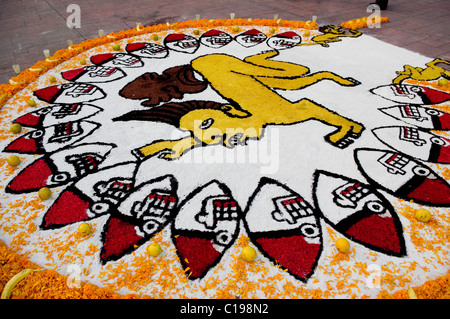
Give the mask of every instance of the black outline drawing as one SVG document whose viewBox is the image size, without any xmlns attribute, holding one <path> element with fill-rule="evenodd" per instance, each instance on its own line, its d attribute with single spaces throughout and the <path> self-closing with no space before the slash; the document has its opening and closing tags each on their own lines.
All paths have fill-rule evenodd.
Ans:
<svg viewBox="0 0 450 319">
<path fill-rule="evenodd" d="M 360 244 L 367 248 L 392 256 L 401 257 L 406 256 L 406 249 L 402 225 L 394 209 L 388 200 L 377 191 L 377 189 L 368 184 L 363 183 L 357 180 L 351 179 L 345 176 L 321 170 L 316 170 L 314 174 L 313 191 L 313 196 L 315 205 L 322 218 L 332 227 L 338 232 L 342 234 L 350 240 Z M 367 190 L 366 195 L 360 198 L 361 201 L 366 196 L 372 194 L 376 196 L 384 207 L 383 213 L 389 213 L 393 219 L 394 224 L 399 242 L 400 248 L 401 249 L 399 253 L 383 249 L 381 247 L 364 242 L 349 235 L 346 232 L 353 224 L 369 216 L 368 214 L 369 210 L 373 215 L 377 214 L 368 209 L 356 212 L 342 220 L 337 224 L 335 224 L 328 219 L 323 210 L 317 197 L 318 185 L 319 177 L 321 174 L 332 178 L 341 179 L 349 183 L 358 183 L 364 186 L 362 187 Z M 335 198 L 333 198 L 333 202 L 338 206 L 344 207 L 336 202 Z M 333 193 L 328 195 L 333 196 Z"/>
<path fill-rule="evenodd" d="M 103 83 L 112 82 L 123 78 L 128 75 L 121 69 L 117 67 L 102 66 L 94 65 L 86 66 L 76 69 L 68 70 L 61 72 L 61 76 L 64 80 L 80 83 Z M 88 73 L 94 70 L 94 73 L 101 72 L 106 73 L 106 75 L 93 76 L 93 73 Z M 79 71 L 74 77 L 70 78 L 66 77 L 71 73 L 69 72 Z M 83 76 L 87 74 L 89 74 L 89 79 L 82 81 L 78 80 Z M 119 73 L 118 76 L 114 76 L 111 80 L 110 76 L 116 74 L 114 73 Z M 109 69 L 109 72 L 106 72 L 105 69 Z"/>
<path fill-rule="evenodd" d="M 200 45 L 200 41 L 194 37 L 190 36 L 190 35 L 174 33 L 170 33 L 165 37 L 163 41 L 163 45 L 169 50 L 170 50 L 187 54 L 192 54 L 196 52 L 199 49 Z M 172 47 L 168 45 L 170 43 L 182 41 L 186 40 L 195 42 L 195 46 L 192 46 L 188 48 L 188 50 L 186 50 L 186 48 L 179 46 L 181 45 L 175 44 L 180 47 Z M 184 36 L 184 38 L 175 40 L 172 40 L 168 41 L 168 38 L 172 37 L 176 37 L 177 36 Z M 192 52 L 189 52 L 191 48 L 195 48 Z"/>
<path fill-rule="evenodd" d="M 450 130 L 450 114 L 433 108 L 429 108 L 421 105 L 415 105 L 413 104 L 409 105 L 402 104 L 404 105 L 396 105 L 391 107 L 379 108 L 378 110 L 389 116 L 402 121 L 408 124 L 423 128 L 429 130 Z M 386 110 L 398 109 L 399 115 L 389 114 Z M 447 119 L 443 127 L 440 117 L 442 116 Z M 430 119 L 427 118 L 420 115 L 422 109 Z M 403 113 L 408 112 L 411 114 L 409 115 Z M 409 109 L 405 112 L 405 108 Z M 430 124 L 427 126 L 422 124 Z"/>
<path fill-rule="evenodd" d="M 74 180 L 76 180 L 94 172 L 98 171 L 102 163 L 116 145 L 112 143 L 86 143 L 67 147 L 62 150 L 47 154 L 38 159 L 27 166 L 16 175 L 8 184 L 5 188 L 5 193 L 20 194 L 34 192 L 45 186 L 50 188 L 62 186 Z M 45 184 L 40 184 L 34 183 L 34 187 L 27 188 L 23 188 L 19 190 L 11 189 L 11 185 L 19 179 L 19 183 L 25 171 L 28 176 L 31 169 L 36 170 L 36 165 L 40 165 L 38 164 L 45 165 L 49 168 L 52 174 L 48 177 L 46 181 L 38 181 Z M 83 156 L 95 156 L 98 161 L 98 167 L 92 170 L 85 171 L 83 167 L 81 169 L 74 164 L 77 161 L 76 156 Z M 70 176 L 70 174 L 66 172 L 60 172 L 52 157 L 57 153 L 59 157 L 63 153 L 67 153 L 63 160 L 68 164 L 73 166 L 75 170 L 75 176 Z M 81 153 L 82 154 L 70 153 L 70 152 L 86 145 L 101 145 L 110 147 L 110 149 L 100 155 L 98 151 L 95 147 L 93 147 L 94 151 Z M 51 184 L 48 183 L 48 179 L 51 179 Z"/>
<path fill-rule="evenodd" d="M 80 141 L 93 134 L 101 125 L 100 123 L 88 121 L 71 121 L 73 122 L 61 123 L 31 131 L 16 139 L 7 145 L 3 151 L 4 152 L 9 152 L 21 154 L 43 154 L 50 153 L 61 150 Z M 10 149 L 16 144 L 27 139 L 33 139 L 36 146 L 36 151 L 22 151 L 18 149 Z M 49 139 L 48 143 L 44 146 L 43 138 L 50 130 L 54 130 L 54 136 Z M 77 132 L 73 134 L 67 134 L 67 136 L 63 136 L 66 129 L 74 128 Z M 56 147 L 56 151 L 48 151 L 46 146 L 51 146 L 52 143 Z M 89 123 L 90 129 L 86 131 L 86 127 L 83 128 L 84 123 Z"/>
<path fill-rule="evenodd" d="M 450 164 L 450 158 L 446 158 L 446 161 L 438 160 L 442 152 L 442 147 L 450 148 L 450 140 L 442 136 L 437 135 L 425 130 L 414 127 L 400 126 L 386 126 L 384 127 L 379 127 L 372 129 L 372 133 L 384 144 L 400 153 L 405 154 L 419 160 L 433 163 L 446 164 Z M 417 154 L 414 154 L 403 148 L 402 149 L 398 149 L 386 141 L 379 137 L 376 131 L 387 129 L 394 129 L 398 129 L 395 136 L 391 138 L 398 137 L 398 140 L 407 141 L 419 146 L 426 144 L 431 145 L 430 150 L 427 158 L 418 157 Z M 426 135 L 428 135 L 426 140 L 419 138 L 420 132 Z M 412 135 L 410 140 L 403 135 L 408 134 Z"/>
<path fill-rule="evenodd" d="M 178 187 L 178 182 L 174 176 L 170 175 L 164 175 L 148 181 L 134 188 L 132 192 L 113 209 L 108 220 L 105 224 L 101 234 L 101 238 L 102 248 L 100 254 L 100 260 L 101 264 L 105 264 L 110 261 L 114 261 L 120 259 L 124 256 L 136 250 L 143 244 L 152 238 L 156 234 L 158 233 L 174 220 L 177 212 L 177 207 L 178 198 L 176 194 Z M 169 209 L 169 212 L 164 223 L 158 223 L 158 227 L 153 230 L 151 234 L 146 234 L 143 236 L 136 231 L 136 227 L 144 227 L 145 218 L 134 216 L 129 216 L 119 212 L 120 206 L 136 192 L 153 184 L 161 181 L 167 178 L 170 178 L 170 193 L 167 193 L 167 190 L 153 189 L 153 192 L 157 192 L 162 191 L 173 197 L 177 200 L 174 204 L 174 207 Z M 105 248 L 105 239 L 109 232 L 110 223 L 112 219 L 116 219 L 128 224 L 134 228 L 136 238 L 137 237 L 141 237 L 136 242 L 116 254 L 112 254 L 106 257 L 107 258 L 101 257 L 106 253 Z M 120 234 L 116 234 L 118 239 L 120 238 Z"/>
<path fill-rule="evenodd" d="M 259 193 L 262 187 L 266 184 L 273 184 L 284 189 L 288 192 L 301 197 L 300 195 L 281 182 L 267 177 L 262 177 L 258 183 L 258 186 L 250 197 L 243 215 L 244 226 L 251 241 L 265 257 L 271 261 L 275 265 L 279 265 L 288 271 L 290 275 L 304 283 L 313 275 L 317 266 L 323 250 L 323 239 L 319 215 L 314 207 L 305 201 L 305 202 L 313 212 L 309 215 L 315 218 L 316 225 L 319 231 L 318 235 L 320 242 L 320 247 L 310 271 L 304 278 L 290 272 L 289 269 L 278 263 L 273 257 L 269 255 L 257 241 L 260 238 L 276 238 L 289 237 L 297 235 L 305 237 L 300 230 L 304 224 L 294 229 L 286 230 L 280 230 L 263 232 L 259 232 L 256 234 L 251 232 L 247 222 L 246 217 L 255 198 Z M 268 201 L 273 202 L 273 198 L 267 198 Z"/>
<path fill-rule="evenodd" d="M 224 248 L 217 259 L 210 264 L 206 270 L 198 277 L 193 277 L 193 274 L 188 278 L 192 280 L 203 278 L 206 274 L 218 264 L 226 251 L 230 248 L 237 238 L 240 231 L 240 220 L 242 216 L 242 211 L 238 203 L 236 202 L 237 211 L 236 226 L 235 232 L 231 234 L 231 239 L 229 243 L 225 245 L 221 244 Z M 176 237 L 174 236 L 181 235 L 186 236 L 191 238 L 196 237 L 213 241 L 217 238 L 218 233 L 214 230 L 208 232 L 193 230 L 181 230 L 175 228 L 175 220 L 171 226 L 171 238 L 174 245 L 176 248 Z M 181 208 L 204 189 L 215 183 L 225 195 L 221 194 L 220 196 L 226 196 L 232 201 L 234 201 L 231 191 L 226 185 L 216 180 L 211 180 L 211 181 L 195 189 L 180 203 L 176 210 L 176 216 L 178 216 Z M 177 248 L 177 254 L 183 269 L 194 266 L 190 263 L 186 263 L 185 259 L 188 256 L 181 256 L 179 251 Z M 210 198 L 202 198 L 202 208 L 205 202 Z"/>
<path fill-rule="evenodd" d="M 95 65 L 101 66 L 106 65 L 121 68 L 136 68 L 144 66 L 143 62 L 138 56 L 125 53 L 114 53 L 108 52 L 110 53 L 103 53 L 91 56 L 90 61 Z M 113 61 L 117 58 L 126 57 L 124 56 L 128 56 L 128 60 L 134 59 L 137 61 L 130 64 L 131 63 L 126 63 L 119 61 Z M 100 61 L 96 61 L 99 59 L 100 57 Z"/>
<path fill-rule="evenodd" d="M 77 83 L 71 82 L 47 87 L 34 91 L 33 94 L 35 96 L 40 100 L 52 104 L 81 104 L 86 102 L 90 102 L 101 99 L 105 98 L 106 96 L 105 92 L 99 87 L 95 85 L 88 83 Z M 87 87 L 91 87 L 88 89 L 90 90 L 88 94 L 73 92 L 69 94 L 74 98 L 74 101 L 72 103 L 62 102 L 57 102 L 58 97 L 62 95 L 65 90 L 72 88 L 79 88 L 79 92 L 80 91 Z M 82 95 L 91 95 L 98 91 L 102 94 L 102 96 L 84 100 L 80 102 L 76 101 L 75 99 Z M 38 92 L 42 92 L 46 90 L 54 91 L 56 92 L 51 92 L 53 96 L 46 96 L 47 94 L 43 96 Z M 95 91 L 91 93 L 92 89 Z"/>
<path fill-rule="evenodd" d="M 165 46 L 157 44 L 158 43 L 144 42 L 133 42 L 126 45 L 125 49 L 129 54 L 142 58 L 153 58 L 160 59 L 168 57 L 169 51 Z M 154 47 L 162 48 L 158 53 L 162 51 L 166 53 L 162 56 L 141 55 L 140 55 L 134 52 L 145 49 L 144 50 L 151 48 L 156 48 Z M 142 45 L 140 48 L 132 50 L 131 49 L 130 47 L 134 45 Z"/>
<path fill-rule="evenodd" d="M 401 154 L 392 151 L 368 148 L 359 148 L 354 150 L 354 159 L 357 165 L 358 169 L 367 180 L 376 187 L 384 190 L 396 197 L 408 200 L 411 200 L 419 204 L 423 204 L 428 206 L 445 207 L 450 207 L 450 185 L 430 168 L 408 156 Z M 395 190 L 388 188 L 388 186 L 380 184 L 380 183 L 366 173 L 359 160 L 357 153 L 360 151 L 369 151 L 384 152 L 383 157 L 389 154 L 395 155 L 396 154 L 400 156 L 407 161 L 411 161 L 417 165 L 415 167 L 421 175 L 415 174 L 413 178 L 404 183 L 399 189 Z M 421 200 L 409 197 L 408 194 L 416 190 L 430 175 L 434 178 L 428 180 L 439 180 L 442 186 L 446 186 L 448 188 L 447 192 L 449 201 L 447 203 L 439 204 L 428 201 Z"/>
<path fill-rule="evenodd" d="M 385 85 L 381 85 L 377 87 L 373 88 L 369 90 L 371 93 L 381 97 L 387 100 L 402 104 L 406 104 L 407 102 L 400 100 L 396 100 L 394 97 L 397 95 L 404 95 L 400 98 L 405 98 L 408 94 L 411 95 L 413 94 L 420 97 L 421 101 L 417 103 L 413 103 L 408 100 L 408 104 L 421 105 L 426 105 L 439 104 L 444 102 L 450 100 L 450 95 L 446 92 L 441 91 L 427 87 L 418 85 L 404 84 L 389 84 Z M 431 92 L 438 92 L 442 95 L 448 95 L 448 98 L 446 99 L 439 98 L 438 101 L 432 101 L 429 96 L 423 90 Z M 375 91 L 380 88 L 384 88 L 386 87 L 390 87 L 393 94 L 392 96 L 387 96 L 383 94 L 376 93 Z M 397 90 L 398 94 L 395 93 Z M 409 99 L 416 98 L 414 97 Z"/>
<path fill-rule="evenodd" d="M 131 194 L 134 189 L 135 177 L 138 167 L 137 162 L 123 162 L 110 166 L 101 169 L 80 179 L 63 190 L 58 197 L 45 213 L 41 225 L 41 229 L 53 229 L 63 227 L 69 224 L 81 221 L 90 220 L 109 213 Z M 119 181 L 129 180 L 131 183 L 128 192 L 124 197 L 117 201 L 112 200 L 107 196 L 102 196 L 97 193 L 96 195 L 98 198 L 93 199 L 77 186 L 77 184 L 82 183 L 85 178 L 91 178 L 95 175 L 103 175 L 105 171 L 113 170 L 111 169 L 117 170 L 117 176 L 113 177 L 109 176 L 107 180 L 98 180 L 92 187 L 95 194 L 99 184 L 107 184 L 115 181 Z M 65 198 L 67 192 L 79 198 L 88 208 L 83 212 L 77 212 L 87 216 L 86 218 L 67 223 L 58 223 L 52 222 L 48 227 L 47 214 L 51 214 L 53 218 L 61 213 L 65 214 L 65 206 L 70 204 L 68 203 L 59 204 L 61 199 Z M 133 172 L 130 176 L 123 176 L 124 166 L 135 165 Z M 95 216 L 89 216 L 93 211 L 95 211 Z M 95 207 L 97 204 L 98 208 Z M 72 207 L 73 202 L 71 204 Z"/>
</svg>

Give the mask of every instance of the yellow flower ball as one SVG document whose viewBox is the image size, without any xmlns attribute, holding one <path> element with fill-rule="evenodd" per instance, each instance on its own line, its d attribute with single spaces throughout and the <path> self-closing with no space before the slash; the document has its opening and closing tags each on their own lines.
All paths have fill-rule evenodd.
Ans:
<svg viewBox="0 0 450 319">
<path fill-rule="evenodd" d="M 420 221 L 423 222 L 427 222 L 430 220 L 431 216 L 431 214 L 429 210 L 422 208 L 415 210 L 415 218 Z"/>
<path fill-rule="evenodd" d="M 160 245 L 157 243 L 153 243 L 148 246 L 147 251 L 151 257 L 156 257 L 160 254 L 162 250 Z"/>
<path fill-rule="evenodd" d="M 37 106 L 36 105 L 36 101 L 32 98 L 30 98 L 27 102 L 28 106 L 33 107 Z"/>
<path fill-rule="evenodd" d="M 21 132 L 22 130 L 22 126 L 20 124 L 16 123 L 15 123 L 10 126 L 10 130 L 11 132 L 16 134 Z"/>
<path fill-rule="evenodd" d="M 255 259 L 257 255 L 255 250 L 254 248 L 250 246 L 247 246 L 243 248 L 241 252 L 241 256 L 244 261 L 251 262 Z"/>
<path fill-rule="evenodd" d="M 350 243 L 344 238 L 340 238 L 336 241 L 335 245 L 339 252 L 343 253 L 347 253 L 350 249 Z"/>
<path fill-rule="evenodd" d="M 438 81 L 438 85 L 441 86 L 447 86 L 448 82 L 448 80 L 446 79 L 439 79 Z"/>
<path fill-rule="evenodd" d="M 12 156 L 9 156 L 6 160 L 8 164 L 8 165 L 12 166 L 16 166 L 20 164 L 21 161 L 19 157 L 15 155 L 10 155 Z"/>
<path fill-rule="evenodd" d="M 51 196 L 51 190 L 47 187 L 43 187 L 39 189 L 38 194 L 39 198 L 43 199 L 41 200 L 46 200 L 50 198 Z"/>
<path fill-rule="evenodd" d="M 83 223 L 79 225 L 78 229 L 78 233 L 82 234 L 83 235 L 89 235 L 91 233 L 92 229 L 90 225 L 91 224 L 85 223 Z"/>
</svg>

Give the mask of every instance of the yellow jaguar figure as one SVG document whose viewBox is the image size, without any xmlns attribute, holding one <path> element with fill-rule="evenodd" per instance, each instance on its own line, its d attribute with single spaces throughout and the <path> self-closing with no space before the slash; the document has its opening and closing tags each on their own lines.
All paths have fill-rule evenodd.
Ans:
<svg viewBox="0 0 450 319">
<path fill-rule="evenodd" d="M 338 147 L 345 147 L 361 134 L 364 129 L 362 125 L 339 115 L 308 99 L 304 98 L 296 102 L 291 102 L 276 93 L 273 89 L 296 90 L 304 88 L 323 80 L 330 80 L 342 86 L 354 86 L 360 83 L 354 79 L 342 77 L 330 72 L 319 72 L 310 74 L 309 68 L 294 63 L 268 60 L 278 55 L 278 51 L 269 51 L 247 57 L 243 60 L 224 54 L 214 54 L 198 57 L 191 62 L 191 67 L 208 81 L 211 87 L 230 103 L 224 104 L 208 101 L 192 101 L 177 103 L 167 103 L 149 110 L 131 112 L 114 120 L 143 120 L 164 122 L 175 126 L 184 131 L 190 132 L 190 136 L 179 140 L 166 140 L 156 141 L 135 151 L 137 157 L 144 158 L 157 155 L 165 159 L 175 159 L 194 147 L 219 144 L 229 147 L 246 144 L 247 139 L 260 139 L 266 125 L 291 125 L 312 119 L 338 128 L 326 137 L 327 141 Z"/>
</svg>

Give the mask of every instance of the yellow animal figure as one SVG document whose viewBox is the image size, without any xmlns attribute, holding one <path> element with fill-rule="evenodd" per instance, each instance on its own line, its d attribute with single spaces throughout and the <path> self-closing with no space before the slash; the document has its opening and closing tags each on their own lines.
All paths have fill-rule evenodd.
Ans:
<svg viewBox="0 0 450 319">
<path fill-rule="evenodd" d="M 334 145 L 340 147 L 345 147 L 353 141 L 350 137 L 355 138 L 361 134 L 363 126 L 341 116 L 306 98 L 293 103 L 287 100 L 271 89 L 298 90 L 323 80 L 330 80 L 343 86 L 354 86 L 360 83 L 351 78 L 344 78 L 330 72 L 319 72 L 310 74 L 307 67 L 287 62 L 267 60 L 277 55 L 278 51 L 269 51 L 248 57 L 243 60 L 224 54 L 215 54 L 198 57 L 192 61 L 192 68 L 199 73 L 210 83 L 211 87 L 231 104 L 222 104 L 205 101 L 192 101 L 180 103 L 168 103 L 150 110 L 130 112 L 117 120 L 144 120 L 161 121 L 175 125 L 181 130 L 190 132 L 192 136 L 177 140 L 168 140 L 156 141 L 137 150 L 136 155 L 143 158 L 156 155 L 166 159 L 175 159 L 193 147 L 220 144 L 229 147 L 246 144 L 247 139 L 259 139 L 266 125 L 290 125 L 313 119 L 338 128 L 325 138 Z"/>
<path fill-rule="evenodd" d="M 450 79 L 450 71 L 446 70 L 440 67 L 435 64 L 442 63 L 450 65 L 450 62 L 445 60 L 439 59 L 437 58 L 430 62 L 425 64 L 428 67 L 424 69 L 419 67 L 414 67 L 410 65 L 404 65 L 404 71 L 399 71 L 395 72 L 399 75 L 393 80 L 393 84 L 398 84 L 402 83 L 405 79 L 413 79 L 419 81 L 430 81 L 440 79 L 438 78 L 442 77 Z"/>
<path fill-rule="evenodd" d="M 345 31 L 341 27 L 332 25 L 327 25 L 319 28 L 319 31 L 324 33 L 313 37 L 311 40 L 314 43 L 309 43 L 299 44 L 300 46 L 307 45 L 313 45 L 318 44 L 324 47 L 329 47 L 329 43 L 342 41 L 341 40 L 342 37 L 359 37 L 362 33 L 359 31 L 354 30 L 350 30 L 350 34 L 345 34 Z"/>
</svg>

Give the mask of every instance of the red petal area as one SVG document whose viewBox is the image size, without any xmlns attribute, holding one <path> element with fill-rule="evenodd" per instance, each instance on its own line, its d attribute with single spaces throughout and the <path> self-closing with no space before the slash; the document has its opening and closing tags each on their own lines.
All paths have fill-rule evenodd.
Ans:
<svg viewBox="0 0 450 319">
<path fill-rule="evenodd" d="M 91 62 L 97 65 L 101 65 L 101 64 L 105 63 L 114 58 L 114 54 L 112 53 L 103 53 L 105 54 L 101 54 L 95 55 L 90 57 Z"/>
<path fill-rule="evenodd" d="M 175 238 L 175 243 L 181 262 L 185 268 L 190 267 L 190 272 L 192 272 L 189 279 L 194 279 L 202 277 L 218 259 L 222 254 L 214 249 L 212 240 L 195 237 L 189 237 L 181 235 Z"/>
<path fill-rule="evenodd" d="M 60 196 L 47 212 L 44 218 L 43 228 L 49 228 L 57 226 L 62 226 L 84 220 L 90 218 L 87 214 L 87 210 L 89 209 L 90 203 L 82 199 L 73 192 L 69 190 L 63 192 Z"/>
<path fill-rule="evenodd" d="M 345 233 L 356 240 L 379 248 L 385 251 L 394 253 L 398 255 L 402 253 L 403 249 L 397 229 L 395 225 L 393 217 L 381 217 L 375 214 L 372 214 L 367 217 L 362 219 L 351 226 Z"/>
<path fill-rule="evenodd" d="M 266 252 L 270 257 L 283 267 L 287 269 L 292 274 L 302 280 L 306 280 L 307 278 L 314 270 L 316 262 L 319 257 L 321 249 L 321 244 L 312 244 L 307 242 L 302 235 L 293 235 L 295 236 L 276 238 L 260 238 L 255 241 L 260 245 L 262 250 Z"/>
<path fill-rule="evenodd" d="M 146 45 L 146 43 L 138 42 L 133 43 L 127 44 L 126 49 L 126 51 L 130 52 L 138 50 L 144 48 Z"/>
<path fill-rule="evenodd" d="M 43 115 L 35 115 L 31 113 L 28 113 L 16 119 L 14 122 L 15 123 L 21 124 L 23 126 L 31 127 L 35 127 L 40 125 L 44 117 Z"/>
<path fill-rule="evenodd" d="M 407 195 L 411 199 L 437 205 L 443 205 L 448 206 L 450 203 L 450 186 L 441 179 L 430 179 L 426 178 L 420 186 L 416 188 Z"/>
<path fill-rule="evenodd" d="M 61 74 L 63 78 L 69 81 L 73 81 L 84 73 L 86 69 L 85 67 L 81 67 L 83 68 L 74 69 L 62 72 Z"/>
<path fill-rule="evenodd" d="M 450 146 L 448 145 L 446 146 L 442 146 L 440 149 L 439 158 L 438 156 L 437 162 L 439 163 L 450 164 Z M 450 140 L 446 139 L 444 139 L 448 142 L 450 142 Z"/>
<path fill-rule="evenodd" d="M 103 248 L 100 256 L 103 262 L 110 260 L 115 260 L 119 258 L 130 249 L 133 249 L 133 246 L 139 244 L 137 243 L 144 238 L 136 234 L 135 225 L 127 222 L 119 218 L 112 217 L 105 226 L 104 233 Z"/>
<path fill-rule="evenodd" d="M 423 87 L 424 92 L 427 97 L 431 102 L 431 104 L 438 104 L 448 100 L 450 100 L 450 96 L 448 93 L 432 89 L 427 87 Z"/>
<path fill-rule="evenodd" d="M 47 88 L 40 89 L 34 92 L 34 95 L 38 97 L 41 100 L 49 103 L 53 103 L 53 102 L 56 98 L 56 97 L 60 92 L 62 90 L 59 86 L 55 85 L 56 86 L 45 87 Z"/>
<path fill-rule="evenodd" d="M 443 113 L 442 115 L 438 117 L 440 124 L 442 130 L 449 130 L 450 128 L 450 114 L 446 113 Z"/>
<path fill-rule="evenodd" d="M 36 190 L 42 187 L 47 186 L 47 181 L 49 177 L 53 174 L 50 168 L 45 159 L 39 159 L 26 168 L 13 179 L 7 187 L 7 192 L 18 193 Z"/>
<path fill-rule="evenodd" d="M 5 151 L 22 153 L 26 153 L 37 154 L 38 152 L 38 146 L 35 139 L 28 137 L 24 136 L 17 139 L 10 144 L 5 148 Z"/>
</svg>

